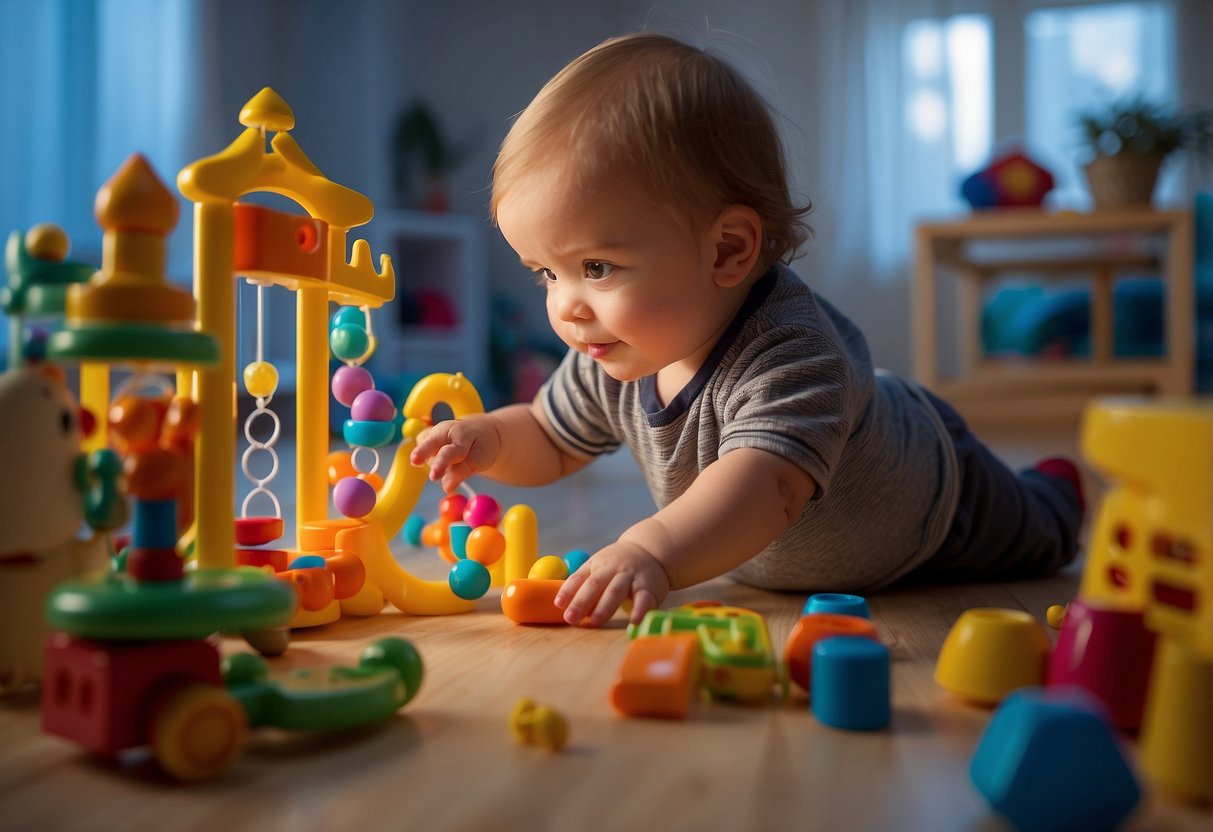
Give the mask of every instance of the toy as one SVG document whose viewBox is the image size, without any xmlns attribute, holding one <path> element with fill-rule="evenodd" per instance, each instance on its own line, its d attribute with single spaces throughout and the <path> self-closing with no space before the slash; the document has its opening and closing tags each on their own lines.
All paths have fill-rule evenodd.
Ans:
<svg viewBox="0 0 1213 832">
<path fill-rule="evenodd" d="M 819 721 L 832 727 L 853 730 L 874 730 L 886 727 L 891 719 L 890 694 L 890 661 L 888 649 L 878 641 L 858 636 L 833 636 L 817 641 L 813 648 L 811 683 L 811 708 Z"/>
<path fill-rule="evenodd" d="M 125 522 L 126 508 L 117 489 L 122 463 L 110 450 L 96 451 L 86 457 L 81 450 L 82 435 L 80 409 L 63 383 L 48 366 L 14 368 L 0 375 L 0 467 L 19 479 L 20 487 L 11 488 L 0 503 L 0 692 L 41 680 L 45 634 L 42 608 L 53 587 L 66 580 L 107 567 L 111 547 L 105 531 Z M 86 540 L 77 539 L 77 532 L 87 521 L 94 531 Z"/>
<path fill-rule="evenodd" d="M 870 619 L 871 615 L 867 602 L 863 597 L 851 594 L 833 593 L 817 593 L 809 597 L 803 608 L 803 614 L 828 613 L 853 616 Z"/>
<path fill-rule="evenodd" d="M 291 729 L 336 728 L 378 720 L 395 712 L 415 695 L 423 675 L 420 659 L 410 644 L 399 639 L 386 639 L 365 649 L 358 668 L 305 669 L 276 676 L 268 675 L 264 660 L 248 653 L 230 657 L 221 665 L 216 648 L 207 640 L 121 641 L 106 644 L 60 634 L 54 636 L 48 648 L 47 681 L 43 701 L 43 730 L 74 740 L 95 754 L 109 758 L 129 748 L 150 745 L 157 763 L 170 775 L 185 782 L 209 779 L 222 773 L 240 751 L 249 726 L 270 725 Z"/>
<path fill-rule="evenodd" d="M 564 716 L 552 708 L 536 704 L 530 700 L 524 698 L 517 701 L 511 713 L 510 726 L 514 737 L 517 742 L 524 745 L 535 744 L 550 752 L 560 751 L 567 743 L 569 735 L 568 723 Z"/>
<path fill-rule="evenodd" d="M 0 308 L 9 319 L 8 367 L 13 370 L 22 364 L 22 348 L 26 335 L 26 323 L 29 319 L 62 318 L 65 311 L 68 286 L 88 280 L 94 270 L 91 265 L 66 260 L 71 244 L 62 228 L 50 222 L 31 227 L 24 235 L 15 230 L 9 236 L 5 252 L 5 263 L 8 276 L 7 285 L 0 289 Z"/>
<path fill-rule="evenodd" d="M 1140 788 L 1096 702 L 1079 688 L 1048 688 L 1024 688 L 1009 695 L 995 712 L 981 738 L 970 765 L 970 776 L 979 793 L 1018 829 L 1065 832 L 1075 829 L 1115 829 L 1140 799 Z"/>
<path fill-rule="evenodd" d="M 1101 701 L 1113 725 L 1124 730 L 1135 730 L 1140 726 L 1155 653 L 1155 635 L 1145 626 L 1143 613 L 1134 610 L 1103 608 L 1077 598 L 1069 604 L 1057 643 L 1050 656 L 1046 679 L 1048 685 L 1079 685 Z"/>
<path fill-rule="evenodd" d="M 1042 685 L 1051 644 L 1041 624 L 1029 614 L 1021 610 L 990 608 L 974 608 L 964 611 L 951 628 L 940 651 L 935 670 L 935 680 L 940 686 L 965 699 L 978 704 L 995 705 L 1017 688 Z"/>
<path fill-rule="evenodd" d="M 698 636 L 703 667 L 702 682 L 707 693 L 715 698 L 748 702 L 766 701 L 776 694 L 786 695 L 786 681 L 775 655 L 764 619 L 760 615 L 749 610 L 707 602 L 700 602 L 681 606 L 670 611 L 656 610 L 649 611 L 639 625 L 628 625 L 628 637 L 667 635 L 680 632 L 692 632 Z"/>
<path fill-rule="evenodd" d="M 1054 187 L 1054 178 L 1048 171 L 1023 153 L 1016 151 L 994 160 L 988 166 L 965 179 L 961 187 L 961 194 L 974 209 L 991 208 L 1029 207 L 1041 205 L 1045 195 Z"/>
<path fill-rule="evenodd" d="M 859 636 L 879 641 L 875 626 L 870 620 L 855 616 L 824 613 L 814 613 L 801 617 L 791 631 L 785 644 L 784 657 L 791 681 L 808 694 L 812 690 L 811 679 L 813 648 L 818 641 L 832 636 Z"/>
<path fill-rule="evenodd" d="M 683 632 L 657 636 L 638 636 L 631 641 L 610 694 L 611 705 L 624 716 L 686 718 L 695 694 L 702 682 L 700 638 L 697 632 Z"/>
<path fill-rule="evenodd" d="M 1213 408 L 1205 401 L 1106 399 L 1090 404 L 1084 416 L 1082 435 L 1083 456 L 1112 482 L 1094 522 L 1080 590 L 1081 603 L 1090 608 L 1140 613 L 1157 639 L 1139 740 L 1142 769 L 1158 784 L 1189 799 L 1213 799 L 1213 712 L 1206 704 L 1213 700 L 1213 557 L 1213 465 Z M 1096 620 L 1067 614 L 1058 650 L 1079 641 L 1065 638 L 1067 629 Z M 1123 658 L 1122 676 L 1140 672 L 1144 664 L 1140 650 Z"/>
<path fill-rule="evenodd" d="M 520 624 L 537 624 L 566 625 L 562 610 L 554 605 L 554 599 L 563 583 L 561 579 L 537 579 L 530 578 L 511 581 L 506 585 L 501 598 L 502 611 L 510 620 Z"/>
</svg>

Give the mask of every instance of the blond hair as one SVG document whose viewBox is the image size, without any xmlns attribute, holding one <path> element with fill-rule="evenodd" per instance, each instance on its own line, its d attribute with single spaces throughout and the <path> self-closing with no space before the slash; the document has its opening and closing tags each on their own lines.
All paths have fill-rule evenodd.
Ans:
<svg viewBox="0 0 1213 832">
<path fill-rule="evenodd" d="M 763 224 L 763 250 L 759 260 L 763 269 L 781 260 L 789 262 L 812 232 L 803 220 L 812 204 L 793 205 L 788 186 L 784 151 L 767 105 L 740 73 L 720 59 L 694 47 L 663 35 L 639 34 L 610 39 L 578 57 L 551 79 L 513 123 L 494 164 L 490 212 L 495 222 L 502 197 L 526 174 L 556 157 L 557 151 L 571 151 L 569 174 L 585 182 L 603 174 L 632 180 L 648 189 L 655 202 L 671 210 L 689 227 L 712 218 L 727 205 L 741 204 L 756 210 Z"/>
</svg>

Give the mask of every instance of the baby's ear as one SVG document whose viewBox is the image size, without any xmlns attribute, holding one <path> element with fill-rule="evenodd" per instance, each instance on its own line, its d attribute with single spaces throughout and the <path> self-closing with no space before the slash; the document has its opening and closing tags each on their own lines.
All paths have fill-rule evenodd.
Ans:
<svg viewBox="0 0 1213 832">
<path fill-rule="evenodd" d="M 719 215 L 712 228 L 712 233 L 716 256 L 713 268 L 713 280 L 719 287 L 730 288 L 743 282 L 754 268 L 762 251 L 763 231 L 761 219 L 754 209 L 740 205 L 732 205 L 725 208 Z"/>
</svg>

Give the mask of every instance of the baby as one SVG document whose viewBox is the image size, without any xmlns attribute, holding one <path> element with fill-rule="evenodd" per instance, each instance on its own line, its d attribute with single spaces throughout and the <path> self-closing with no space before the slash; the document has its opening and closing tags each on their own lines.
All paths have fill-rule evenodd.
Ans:
<svg viewBox="0 0 1213 832">
<path fill-rule="evenodd" d="M 671 592 L 726 574 L 757 587 L 786 590 L 871 591 L 909 575 L 956 579 L 992 579 L 1049 575 L 1074 558 L 1082 512 L 1081 485 L 1075 465 L 1057 457 L 1015 475 L 988 451 L 947 404 L 909 382 L 874 370 L 864 338 L 852 323 L 786 267 L 810 232 L 802 220 L 810 208 L 792 203 L 781 144 L 765 103 L 738 73 L 716 57 L 667 37 L 643 34 L 609 40 L 571 62 L 544 87 L 511 127 L 494 166 L 491 212 L 498 227 L 545 293 L 549 322 L 570 351 L 533 401 L 434 426 L 420 435 L 411 457 L 449 492 L 473 473 L 518 486 L 550 484 L 626 443 L 639 465 L 659 509 L 604 547 L 566 581 L 556 599 L 568 622 L 601 626 L 630 597 L 634 623 Z"/>
</svg>

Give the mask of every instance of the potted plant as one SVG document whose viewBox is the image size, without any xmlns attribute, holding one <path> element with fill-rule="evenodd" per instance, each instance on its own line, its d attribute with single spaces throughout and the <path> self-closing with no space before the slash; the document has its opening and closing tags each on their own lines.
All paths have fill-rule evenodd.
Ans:
<svg viewBox="0 0 1213 832">
<path fill-rule="evenodd" d="M 404 207 L 421 207 L 427 210 L 440 212 L 450 210 L 449 175 L 466 159 L 467 147 L 450 143 L 445 137 L 432 110 L 423 101 L 417 100 L 404 108 L 396 122 L 392 140 L 392 155 L 395 188 L 398 202 Z M 417 179 L 424 179 L 424 190 L 419 194 L 417 187 Z"/>
<path fill-rule="evenodd" d="M 1081 114 L 1078 119 L 1085 147 L 1093 156 L 1084 168 L 1096 210 L 1149 206 L 1158 174 L 1164 160 L 1174 152 L 1184 150 L 1204 159 L 1213 159 L 1213 111 L 1205 110 L 1178 111 L 1139 97 L 1115 102 L 1101 110 Z"/>
</svg>

